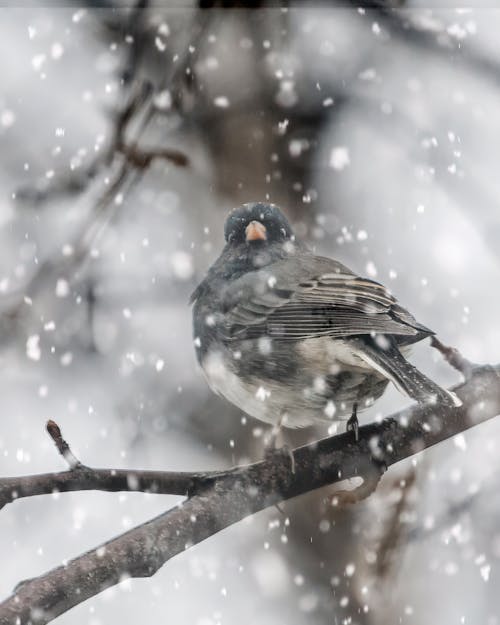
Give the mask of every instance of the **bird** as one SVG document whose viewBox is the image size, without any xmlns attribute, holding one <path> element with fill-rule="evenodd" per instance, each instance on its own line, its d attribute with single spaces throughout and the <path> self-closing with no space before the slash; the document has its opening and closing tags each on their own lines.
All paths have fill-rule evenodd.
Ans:
<svg viewBox="0 0 500 625">
<path fill-rule="evenodd" d="M 191 296 L 190 302 L 193 306 L 193 331 L 196 356 L 210 388 L 249 415 L 273 426 L 295 428 L 346 420 L 357 438 L 358 427 L 357 413 L 375 403 L 391 381 L 401 392 L 420 404 L 434 403 L 449 407 L 460 406 L 457 396 L 435 383 L 407 360 L 411 345 L 436 334 L 413 317 L 382 284 L 357 274 L 337 260 L 316 255 L 297 237 L 284 213 L 276 205 L 262 202 L 251 202 L 234 209 L 228 215 L 224 225 L 225 246 Z"/>
</svg>

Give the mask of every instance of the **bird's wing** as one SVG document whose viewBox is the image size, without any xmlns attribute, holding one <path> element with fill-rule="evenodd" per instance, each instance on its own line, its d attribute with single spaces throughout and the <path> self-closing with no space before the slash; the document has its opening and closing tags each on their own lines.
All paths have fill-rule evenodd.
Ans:
<svg viewBox="0 0 500 625">
<path fill-rule="evenodd" d="M 376 333 L 397 335 L 417 339 L 432 334 L 430 330 L 416 321 L 410 313 L 400 306 L 386 288 L 371 280 L 358 277 L 340 263 L 326 258 L 307 255 L 274 263 L 264 269 L 246 274 L 232 283 L 222 297 L 223 320 L 222 325 L 226 339 L 240 339 L 266 336 L 279 340 L 293 340 L 325 336 L 336 338 Z"/>
</svg>

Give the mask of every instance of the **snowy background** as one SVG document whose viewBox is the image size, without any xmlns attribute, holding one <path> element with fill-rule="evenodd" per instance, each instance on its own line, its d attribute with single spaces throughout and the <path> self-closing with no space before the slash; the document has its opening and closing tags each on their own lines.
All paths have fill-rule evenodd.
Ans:
<svg viewBox="0 0 500 625">
<path fill-rule="evenodd" d="M 499 362 L 498 285 L 500 281 L 500 10 L 408 9 L 380 14 L 353 8 L 199 12 L 193 6 L 142 10 L 40 7 L 33 1 L 30 8 L 0 8 L 0 398 L 0 473 L 6 476 L 64 468 L 44 430 L 46 419 L 55 418 L 79 458 L 89 465 L 189 470 L 215 468 L 262 456 L 261 426 L 210 394 L 195 364 L 188 296 L 222 246 L 222 227 L 226 211 L 244 201 L 269 199 L 282 205 L 302 237 L 323 254 L 335 256 L 360 273 L 384 282 L 417 317 L 475 362 Z M 62 625 L 96 625 L 169 622 L 180 625 L 423 624 L 500 623 L 500 579 L 499 422 L 492 421 L 387 473 L 377 494 L 354 509 L 338 512 L 325 503 L 328 489 L 301 498 L 236 525 L 167 563 L 153 579 L 126 581 L 56 619 Z M 0 512 L 0 598 L 8 597 L 17 582 L 39 574 L 178 503 L 179 498 L 129 494 L 73 493 L 18 501 Z M 145 149 L 176 148 L 190 159 L 185 169 L 158 159 L 145 171 L 131 171 L 104 207 L 99 201 L 124 163 L 121 154 L 107 155 L 119 112 L 146 83 L 151 87 L 127 126 L 126 140 Z M 457 382 L 457 377 L 426 344 L 416 347 L 413 361 L 442 384 Z M 401 408 L 407 401 L 391 388 L 363 420 Z M 326 431 L 295 432 L 289 442 L 299 444 Z M 387 533 L 401 497 L 398 530 Z"/>
</svg>

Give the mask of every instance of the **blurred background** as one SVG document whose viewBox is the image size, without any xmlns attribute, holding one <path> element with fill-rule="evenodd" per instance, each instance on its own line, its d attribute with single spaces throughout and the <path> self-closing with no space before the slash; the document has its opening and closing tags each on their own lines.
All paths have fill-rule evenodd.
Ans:
<svg viewBox="0 0 500 625">
<path fill-rule="evenodd" d="M 418 318 L 475 362 L 498 362 L 500 355 L 499 303 L 500 263 L 500 11 L 485 6 L 460 11 L 445 3 L 433 11 L 417 0 L 396 8 L 376 2 L 363 9 L 351 2 L 253 9 L 221 8 L 238 2 L 163 3 L 141 0 L 135 5 L 106 0 L 85 5 L 3 2 L 0 11 L 0 391 L 0 474 L 9 475 L 64 469 L 43 427 L 48 418 L 56 419 L 79 458 L 89 465 L 186 470 L 217 468 L 262 457 L 263 427 L 211 394 L 195 364 L 188 296 L 222 247 L 226 211 L 243 202 L 268 199 L 281 205 L 310 246 L 387 285 Z M 56 619 L 62 625 L 93 625 L 174 622 L 180 625 L 350 625 L 500 623 L 499 421 L 491 421 L 389 471 L 370 500 L 341 512 L 330 505 L 328 488 L 264 512 L 222 532 L 166 564 L 152 580 L 127 580 Z M 18 501 L 0 513 L 0 597 L 8 597 L 17 582 L 39 574 L 178 503 L 180 498 L 134 494 L 73 493 Z M 460 379 L 427 344 L 417 345 L 412 361 L 443 385 Z M 408 401 L 392 389 L 361 418 L 365 422 L 403 407 Z M 327 429 L 292 432 L 287 443 L 296 445 L 327 434 Z"/>
</svg>

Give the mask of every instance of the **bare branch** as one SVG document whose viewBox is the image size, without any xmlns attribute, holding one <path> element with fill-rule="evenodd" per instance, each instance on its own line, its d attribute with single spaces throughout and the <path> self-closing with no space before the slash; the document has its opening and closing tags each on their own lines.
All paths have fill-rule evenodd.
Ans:
<svg viewBox="0 0 500 625">
<path fill-rule="evenodd" d="M 187 496 L 208 487 L 220 473 L 216 471 L 202 473 L 134 470 L 96 469 L 81 465 L 67 471 L 6 478 L 0 478 L 0 509 L 9 503 L 27 497 L 73 491 L 96 490 L 108 492 L 139 492 Z"/>
<path fill-rule="evenodd" d="M 58 567 L 37 578 L 23 583 L 0 607 L 0 624 L 4 625 L 45 624 L 78 604 L 120 581 L 124 575 L 135 577 L 150 577 L 171 558 L 228 526 L 260 510 L 309 491 L 349 478 L 368 475 L 380 463 L 389 466 L 491 418 L 500 413 L 500 365 L 477 367 L 472 373 L 470 379 L 454 390 L 463 402 L 460 408 L 448 408 L 438 405 L 415 405 L 380 422 L 359 428 L 359 439 L 356 443 L 350 433 L 334 436 L 293 450 L 295 472 L 290 471 L 290 463 L 283 454 L 277 454 L 261 462 L 219 473 L 205 489 L 188 498 L 185 503 Z M 184 474 L 171 474 L 173 479 Z"/>
<path fill-rule="evenodd" d="M 62 435 L 60 428 L 53 420 L 49 420 L 46 425 L 47 431 L 54 442 L 59 453 L 69 465 L 70 471 L 13 477 L 0 478 L 0 509 L 7 504 L 19 499 L 39 495 L 73 491 L 94 490 L 110 492 L 120 492 L 125 491 L 190 496 L 207 488 L 221 475 L 221 471 L 195 472 L 181 472 L 134 470 L 125 470 L 94 468 L 82 464 L 73 453 L 69 445 Z M 225 476 L 229 471 L 223 471 Z"/>
</svg>

